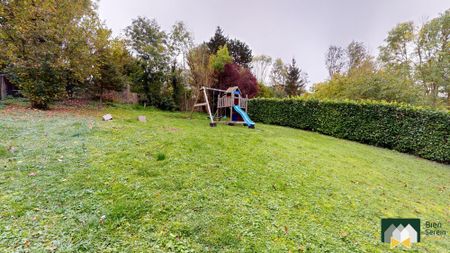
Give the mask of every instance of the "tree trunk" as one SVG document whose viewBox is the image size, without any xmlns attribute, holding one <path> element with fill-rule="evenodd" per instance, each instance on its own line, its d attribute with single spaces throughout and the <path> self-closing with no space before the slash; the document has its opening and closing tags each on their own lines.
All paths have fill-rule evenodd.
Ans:
<svg viewBox="0 0 450 253">
<path fill-rule="evenodd" d="M 432 106 L 435 107 L 437 106 L 438 92 L 438 88 L 437 84 L 434 84 L 433 82 L 432 87 L 432 92 L 431 90 L 432 96 Z"/>
<path fill-rule="evenodd" d="M 101 86 L 100 89 L 99 105 L 99 108 L 102 108 L 103 106 L 103 100 L 102 102 L 103 96 L 103 86 Z"/>
<path fill-rule="evenodd" d="M 2 100 L 6 98 L 6 85 L 4 79 L 4 77 L 2 76 L 0 76 L 0 100 Z"/>
<path fill-rule="evenodd" d="M 450 91 L 448 91 L 447 94 L 447 106 L 449 110 L 450 108 Z"/>
</svg>

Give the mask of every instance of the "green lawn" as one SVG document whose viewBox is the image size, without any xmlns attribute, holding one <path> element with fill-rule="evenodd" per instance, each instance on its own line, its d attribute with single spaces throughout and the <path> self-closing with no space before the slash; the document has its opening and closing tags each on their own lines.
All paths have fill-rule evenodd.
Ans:
<svg viewBox="0 0 450 253">
<path fill-rule="evenodd" d="M 264 252 L 367 252 L 390 251 L 389 246 L 380 242 L 380 217 L 420 217 L 422 221 L 440 221 L 449 232 L 450 166 L 432 162 L 404 154 L 304 131 L 275 126 L 258 124 L 254 130 L 238 126 L 209 127 L 205 116 L 199 114 L 189 121 L 184 113 L 174 113 L 120 106 L 102 109 L 57 110 L 46 112 L 2 106 L 0 112 L 0 252 L 22 251 L 41 252 L 51 251 L 64 252 L 88 251 L 93 252 Z M 422 237 L 422 243 L 414 245 L 415 249 L 431 252 L 444 252 L 450 248 L 449 238 Z M 110 122 L 100 121 L 103 113 L 112 113 L 114 120 Z M 136 121 L 137 115 L 146 115 L 148 123 Z"/>
</svg>

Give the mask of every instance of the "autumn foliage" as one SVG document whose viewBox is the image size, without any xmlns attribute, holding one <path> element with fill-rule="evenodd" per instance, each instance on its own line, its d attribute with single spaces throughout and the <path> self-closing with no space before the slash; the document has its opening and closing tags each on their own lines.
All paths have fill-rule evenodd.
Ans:
<svg viewBox="0 0 450 253">
<path fill-rule="evenodd" d="M 226 89 L 233 86 L 238 86 L 244 95 L 248 95 L 249 98 L 253 98 L 257 95 L 259 88 L 255 77 L 249 69 L 240 66 L 234 63 L 229 63 L 224 66 L 224 70 L 218 74 L 218 80 L 217 85 L 219 89 Z"/>
</svg>

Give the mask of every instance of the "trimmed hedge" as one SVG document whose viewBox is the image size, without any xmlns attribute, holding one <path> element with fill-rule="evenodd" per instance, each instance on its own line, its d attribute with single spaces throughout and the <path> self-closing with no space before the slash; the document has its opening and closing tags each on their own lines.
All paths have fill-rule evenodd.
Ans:
<svg viewBox="0 0 450 253">
<path fill-rule="evenodd" d="M 353 101 L 322 101 L 310 99 L 291 98 L 287 99 L 270 99 L 258 98 L 249 101 L 249 114 L 252 119 L 259 122 L 284 126 L 320 132 L 327 135 L 391 149 L 416 155 L 427 159 L 450 164 L 450 113 L 446 112 L 414 107 L 402 104 L 368 101 L 359 102 Z"/>
</svg>

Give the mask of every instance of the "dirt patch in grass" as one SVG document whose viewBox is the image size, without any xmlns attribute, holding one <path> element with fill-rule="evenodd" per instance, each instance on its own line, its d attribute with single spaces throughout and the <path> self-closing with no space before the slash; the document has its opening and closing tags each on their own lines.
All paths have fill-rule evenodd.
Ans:
<svg viewBox="0 0 450 253">
<path fill-rule="evenodd" d="M 97 108 L 87 102 L 83 101 L 78 101 L 68 100 L 56 104 L 51 106 L 49 110 L 40 110 L 31 108 L 30 106 L 22 103 L 11 103 L 4 105 L 2 109 L 0 109 L 0 115 L 6 115 L 23 118 L 29 117 L 33 114 L 38 113 L 45 117 L 66 116 L 96 116 L 101 114 Z"/>
</svg>

